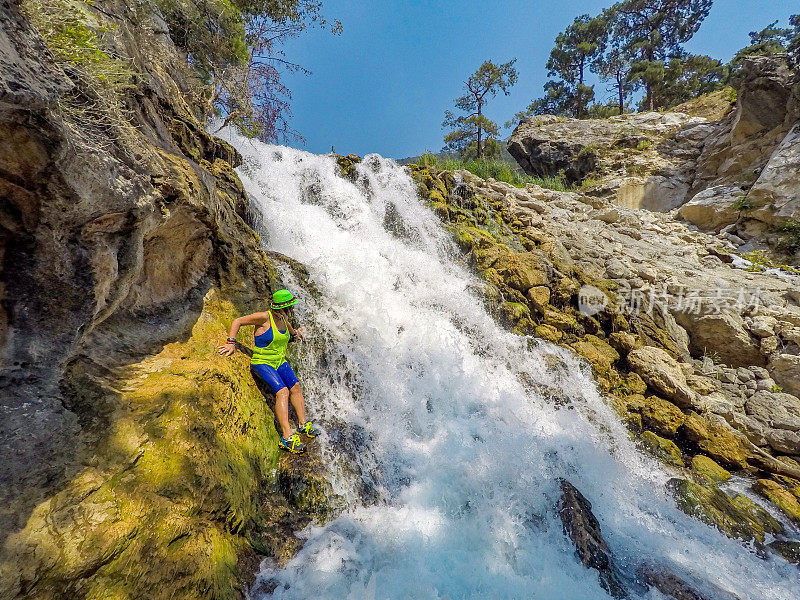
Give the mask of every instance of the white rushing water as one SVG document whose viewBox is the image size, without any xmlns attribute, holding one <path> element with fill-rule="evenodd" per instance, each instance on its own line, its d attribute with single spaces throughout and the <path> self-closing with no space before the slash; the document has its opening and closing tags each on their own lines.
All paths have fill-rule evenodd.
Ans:
<svg viewBox="0 0 800 600">
<path fill-rule="evenodd" d="M 437 218 L 417 199 L 416 186 L 403 168 L 373 154 L 358 166 L 359 186 L 337 176 L 333 158 L 235 138 L 230 141 L 246 156 L 240 175 L 261 217 L 260 231 L 266 249 L 280 252 L 304 263 L 322 296 L 319 302 L 295 287 L 301 299 L 296 314 L 312 335 L 326 340 L 328 367 L 312 370 L 299 364 L 310 416 L 327 431 L 316 440 L 333 466 L 334 485 L 348 497 L 351 508 L 325 525 L 312 525 L 302 532 L 304 547 L 282 570 L 265 564 L 260 575 L 278 599 L 593 599 L 606 597 L 595 572 L 580 564 L 556 514 L 561 476 L 573 483 L 589 500 L 621 569 L 630 577 L 642 560 L 665 564 L 681 576 L 737 593 L 742 598 L 773 600 L 798 598 L 797 568 L 775 559 L 762 560 L 752 551 L 680 512 L 663 488 L 670 474 L 635 450 L 626 431 L 602 401 L 587 367 L 564 349 L 509 333 L 498 327 L 483 306 L 478 279 L 464 267 Z M 356 488 L 345 462 L 354 462 L 377 498 L 367 503 L 348 490 Z M 649 591 L 645 598 L 661 598 L 657 591 Z"/>
</svg>

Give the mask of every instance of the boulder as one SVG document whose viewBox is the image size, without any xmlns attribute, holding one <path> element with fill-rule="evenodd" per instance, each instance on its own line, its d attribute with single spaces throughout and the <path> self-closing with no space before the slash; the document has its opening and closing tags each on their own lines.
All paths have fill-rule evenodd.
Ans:
<svg viewBox="0 0 800 600">
<path fill-rule="evenodd" d="M 800 399 L 790 394 L 768 391 L 757 391 L 745 404 L 745 410 L 747 414 L 768 428 L 789 430 L 795 432 L 800 430 Z"/>
<path fill-rule="evenodd" d="M 800 396 L 800 355 L 781 354 L 772 358 L 768 366 L 768 370 L 775 381 L 785 391 L 796 396 Z"/>
<path fill-rule="evenodd" d="M 726 481 L 732 476 L 729 472 L 710 458 L 702 455 L 697 455 L 692 458 L 691 465 L 692 470 L 702 476 L 713 481 Z"/>
<path fill-rule="evenodd" d="M 693 199 L 681 206 L 678 212 L 680 217 L 706 231 L 717 231 L 727 225 L 734 223 L 738 220 L 741 211 L 737 210 L 737 204 L 747 193 L 740 188 L 729 186 L 717 186 L 706 189 L 695 195 Z"/>
<path fill-rule="evenodd" d="M 693 412 L 689 412 L 683 424 L 679 429 L 678 435 L 695 444 L 704 452 L 727 467 L 742 469 L 748 466 L 747 460 L 752 454 L 748 441 L 744 435 L 734 430 L 720 417 L 713 419 Z"/>
<path fill-rule="evenodd" d="M 680 467 L 684 467 L 685 465 L 682 459 L 681 452 L 675 443 L 670 440 L 661 437 L 650 431 L 644 431 L 639 439 L 643 446 L 647 451 L 668 464 Z"/>
<path fill-rule="evenodd" d="M 592 511 L 592 504 L 569 482 L 562 479 L 560 483 L 561 489 L 561 495 L 558 507 L 558 513 L 563 525 L 564 531 L 576 547 L 576 554 L 584 565 L 598 571 L 601 586 L 615 598 L 623 598 L 627 596 L 625 589 L 620 580 L 613 562 L 610 550 L 603 537 L 600 526 Z"/>
<path fill-rule="evenodd" d="M 783 540 L 775 540 L 767 545 L 768 547 L 787 561 L 793 564 L 800 566 L 800 542 Z"/>
<path fill-rule="evenodd" d="M 647 564 L 643 564 L 637 570 L 637 577 L 647 585 L 655 588 L 664 596 L 678 600 L 715 600 L 740 600 L 724 592 L 715 586 L 711 586 L 713 590 L 713 596 L 704 595 L 683 579 L 679 577 L 664 566 Z"/>
<path fill-rule="evenodd" d="M 550 299 L 550 291 L 549 287 L 542 285 L 531 287 L 527 292 L 527 296 L 533 307 L 540 311 L 544 312 L 544 308 L 548 306 Z"/>
<path fill-rule="evenodd" d="M 672 478 L 665 484 L 675 499 L 678 506 L 683 512 L 700 520 L 709 525 L 715 526 L 727 536 L 747 541 L 755 539 L 762 543 L 764 539 L 764 528 L 752 519 L 748 513 L 737 505 L 722 491 L 714 485 L 705 486 L 693 481 L 677 478 Z"/>
<path fill-rule="evenodd" d="M 613 363 L 620 358 L 619 353 L 611 346 L 603 340 L 592 334 L 587 334 L 582 339 L 577 341 L 572 344 L 572 348 L 580 355 L 587 359 L 597 372 L 601 374 L 605 374 L 609 372 Z"/>
<path fill-rule="evenodd" d="M 688 332 L 690 339 L 690 350 L 693 357 L 701 357 L 708 354 L 717 355 L 721 361 L 734 367 L 745 366 L 764 366 L 766 361 L 762 355 L 759 344 L 745 330 L 743 318 L 738 314 L 726 312 L 719 314 L 697 314 L 685 312 L 678 312 L 674 314 L 678 323 Z"/>
<path fill-rule="evenodd" d="M 653 389 L 672 401 L 680 407 L 690 407 L 697 394 L 688 386 L 685 375 L 678 362 L 662 349 L 651 346 L 647 346 L 631 351 L 628 355 L 627 359 L 632 369 Z"/>
<path fill-rule="evenodd" d="M 650 396 L 646 398 L 638 394 L 627 396 L 628 410 L 637 412 L 641 414 L 643 427 L 663 436 L 673 437 L 678 429 L 683 423 L 685 419 L 684 413 L 674 404 L 657 396 Z"/>
</svg>

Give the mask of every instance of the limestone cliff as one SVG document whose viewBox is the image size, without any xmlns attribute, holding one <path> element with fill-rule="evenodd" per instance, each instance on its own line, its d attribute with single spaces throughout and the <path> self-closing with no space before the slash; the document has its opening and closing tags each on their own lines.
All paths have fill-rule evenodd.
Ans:
<svg viewBox="0 0 800 600">
<path fill-rule="evenodd" d="M 88 3 L 28 3 L 0 0 L 0 358 L 1 445 L 0 478 L 0 598 L 229 598 L 241 595 L 241 581 L 256 569 L 251 560 L 260 553 L 286 558 L 296 544 L 291 531 L 324 507 L 324 497 L 304 505 L 282 495 L 274 471 L 278 466 L 271 412 L 248 376 L 244 357 L 232 363 L 219 359 L 213 351 L 233 315 L 261 307 L 280 277 L 248 223 L 248 201 L 233 170 L 240 158 L 234 149 L 204 132 L 200 83 L 172 43 L 153 4 L 106 0 Z M 73 10 L 79 25 L 102 46 L 95 58 L 121 70 L 124 82 L 112 88 L 107 77 L 96 80 L 45 42 L 23 11 Z"/>
<path fill-rule="evenodd" d="M 569 182 L 580 184 L 581 191 L 628 208 L 642 208 L 663 212 L 678 211 L 679 216 L 704 231 L 716 232 L 743 254 L 759 250 L 777 250 L 783 261 L 795 264 L 800 260 L 800 210 L 798 169 L 800 113 L 800 76 L 780 57 L 757 56 L 746 60 L 736 81 L 736 89 L 728 88 L 683 104 L 663 113 L 651 112 L 618 116 L 607 119 L 572 120 L 548 116 L 530 118 L 520 123 L 509 140 L 509 151 L 528 173 L 551 176 L 562 172 Z"/>
</svg>

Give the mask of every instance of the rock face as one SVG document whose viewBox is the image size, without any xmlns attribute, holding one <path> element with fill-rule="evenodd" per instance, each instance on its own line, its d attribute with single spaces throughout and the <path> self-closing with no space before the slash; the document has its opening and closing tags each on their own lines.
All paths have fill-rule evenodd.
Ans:
<svg viewBox="0 0 800 600">
<path fill-rule="evenodd" d="M 543 116 L 522 120 L 509 139 L 509 150 L 526 172 L 544 177 L 563 172 L 570 182 L 583 182 L 586 192 L 623 207 L 665 211 L 677 209 L 680 217 L 706 231 L 713 231 L 745 252 L 776 248 L 784 254 L 783 262 L 798 263 L 796 238 L 780 231 L 780 226 L 800 220 L 800 175 L 800 76 L 780 57 L 759 56 L 746 59 L 739 77 L 735 105 L 729 99 L 734 95 L 728 89 L 685 103 L 665 113 L 643 113 L 613 117 L 605 120 L 577 120 Z"/>
<path fill-rule="evenodd" d="M 205 133 L 200 115 L 191 111 L 201 87 L 149 8 L 112 0 L 91 11 L 112 54 L 128 57 L 137 74 L 136 87 L 124 92 L 124 116 L 97 127 L 64 108 L 64 96 L 75 85 L 21 13 L 18 2 L 0 0 L 0 323 L 0 444 L 4 448 L 0 469 L 0 596 L 26 598 L 125 597 L 236 598 L 258 553 L 285 559 L 297 544 L 290 531 L 310 519 L 304 508 L 269 488 L 277 462 L 271 414 L 247 375 L 246 364 L 219 360 L 213 349 L 233 315 L 259 308 L 279 279 L 248 224 L 248 201 L 233 170 L 240 158 L 233 148 Z M 283 534 L 270 541 L 254 534 L 281 521 Z"/>
<path fill-rule="evenodd" d="M 489 308 L 516 333 L 538 336 L 573 350 L 592 366 L 599 386 L 644 447 L 673 466 L 715 463 L 721 468 L 749 472 L 756 468 L 775 475 L 800 479 L 800 468 L 783 459 L 796 453 L 790 411 L 800 399 L 789 391 L 799 350 L 797 330 L 800 319 L 799 277 L 740 269 L 730 249 L 716 237 L 695 231 L 668 215 L 619 206 L 587 193 L 554 191 L 531 185 L 523 189 L 492 180 L 482 180 L 467 171 L 442 172 L 410 165 L 423 196 L 451 230 L 466 259 L 485 280 Z M 522 287 L 507 269 L 500 273 L 496 264 L 524 264 L 536 273 L 527 274 Z M 704 482 L 714 479 L 707 464 L 692 471 Z M 537 255 L 537 261 L 523 262 L 523 256 Z M 707 505 L 716 495 L 700 495 Z"/>
</svg>

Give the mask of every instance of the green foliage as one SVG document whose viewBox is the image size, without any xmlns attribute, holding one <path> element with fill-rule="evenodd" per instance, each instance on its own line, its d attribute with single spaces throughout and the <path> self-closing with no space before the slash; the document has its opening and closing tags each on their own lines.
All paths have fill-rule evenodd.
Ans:
<svg viewBox="0 0 800 600">
<path fill-rule="evenodd" d="M 608 38 L 607 24 L 602 16 L 593 18 L 586 14 L 576 18 L 570 26 L 556 37 L 555 46 L 551 51 L 547 65 L 549 77 L 560 77 L 571 96 L 572 101 L 569 110 L 575 118 L 583 118 L 588 103 L 594 98 L 593 86 L 584 85 L 584 76 L 591 62 L 603 52 Z"/>
<path fill-rule="evenodd" d="M 640 141 L 636 146 L 636 150 L 642 151 L 652 146 L 652 141 L 647 139 Z"/>
<path fill-rule="evenodd" d="M 666 109 L 701 95 L 724 88 L 729 78 L 729 69 L 718 60 L 707 56 L 690 55 L 685 53 L 666 62 L 660 61 L 639 61 L 633 67 L 630 76 L 646 82 L 650 87 L 652 101 L 657 108 Z M 643 98 L 640 108 L 647 111 L 647 98 Z"/>
<path fill-rule="evenodd" d="M 415 162 L 421 166 L 450 171 L 461 170 L 466 170 L 483 179 L 491 178 L 520 187 L 531 184 L 558 191 L 565 191 L 569 189 L 563 178 L 541 178 L 525 174 L 513 165 L 505 161 L 481 159 L 466 160 L 452 157 L 442 158 L 433 154 L 427 153 L 418 158 Z"/>
<path fill-rule="evenodd" d="M 743 212 L 749 211 L 754 209 L 755 205 L 751 199 L 750 199 L 746 193 L 739 197 L 731 204 L 731 208 L 738 211 Z"/>
<path fill-rule="evenodd" d="M 664 76 L 663 70 L 671 59 L 684 56 L 682 45 L 692 37 L 710 11 L 712 0 L 622 0 L 614 5 L 607 13 L 613 35 L 622 51 L 632 65 L 627 79 L 645 88 L 644 109 L 653 110 L 659 107 L 654 90 Z"/>
<path fill-rule="evenodd" d="M 731 69 L 736 69 L 740 67 L 746 57 L 757 55 L 786 53 L 795 40 L 800 38 L 800 15 L 790 17 L 789 28 L 778 27 L 778 20 L 774 21 L 762 30 L 749 32 L 750 45 L 740 50 L 729 64 Z"/>
<path fill-rule="evenodd" d="M 777 229 L 780 235 L 776 247 L 779 251 L 789 254 L 793 254 L 800 251 L 800 221 L 793 219 L 786 219 Z"/>
<path fill-rule="evenodd" d="M 495 97 L 500 90 L 506 95 L 510 94 L 510 89 L 517 81 L 517 72 L 514 66 L 516 59 L 497 65 L 491 61 L 485 61 L 464 83 L 465 94 L 454 101 L 456 109 L 465 114 L 457 116 L 450 110 L 446 111 L 442 127 L 452 128 L 445 138 L 444 151 L 457 151 L 465 158 L 472 156 L 484 159 L 487 149 L 499 156 L 499 143 L 495 141 L 498 134 L 498 126 L 483 115 L 483 109 L 488 97 Z M 494 140 L 494 144 L 487 144 L 487 140 Z"/>
<path fill-rule="evenodd" d="M 125 113 L 125 96 L 134 85 L 135 72 L 130 61 L 113 53 L 103 41 L 103 35 L 112 33 L 117 25 L 103 23 L 89 8 L 91 4 L 73 0 L 24 0 L 21 6 L 31 23 L 40 34 L 57 61 L 75 83 L 75 89 L 59 99 L 59 107 L 66 120 L 66 125 L 72 128 L 77 138 L 94 145 L 106 137 L 94 134 L 99 131 L 118 131 L 129 125 Z"/>
</svg>

